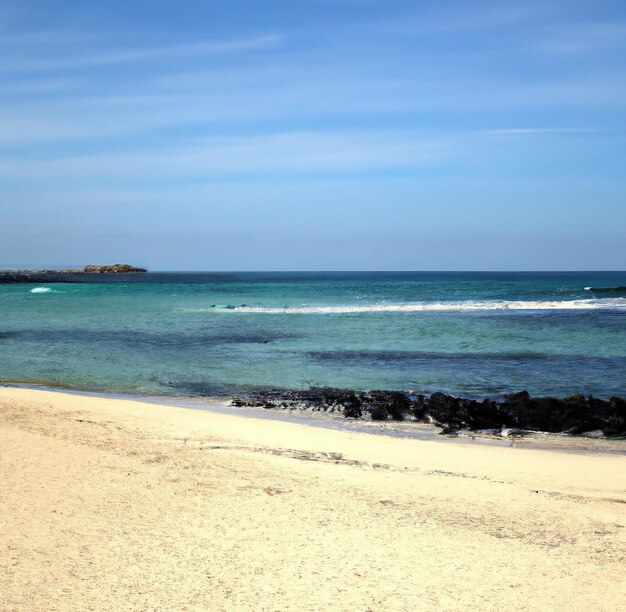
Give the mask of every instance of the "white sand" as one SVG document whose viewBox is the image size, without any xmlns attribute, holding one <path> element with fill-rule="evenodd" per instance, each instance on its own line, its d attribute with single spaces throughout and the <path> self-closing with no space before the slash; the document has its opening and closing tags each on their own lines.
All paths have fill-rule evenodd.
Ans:
<svg viewBox="0 0 626 612">
<path fill-rule="evenodd" d="M 134 402 L 4 387 L 0 393 L 0 610 L 444 610 L 626 610 L 626 457 L 401 439 Z"/>
</svg>

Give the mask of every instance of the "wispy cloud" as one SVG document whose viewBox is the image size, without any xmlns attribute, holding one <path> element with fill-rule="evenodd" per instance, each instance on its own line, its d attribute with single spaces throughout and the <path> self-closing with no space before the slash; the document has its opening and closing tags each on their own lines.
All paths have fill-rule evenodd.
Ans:
<svg viewBox="0 0 626 612">
<path fill-rule="evenodd" d="M 0 95 L 12 95 L 35 94 L 67 92 L 78 88 L 85 82 L 83 79 L 58 77 L 60 78 L 44 78 L 25 80 L 20 80 L 0 85 Z"/>
<path fill-rule="evenodd" d="M 530 128 L 526 127 L 524 128 L 501 128 L 478 131 L 477 133 L 489 136 L 504 137 L 515 137 L 519 136 L 523 137 L 568 134 L 574 135 L 598 133 L 598 129 L 588 128 L 558 127 L 538 127 Z"/>
<path fill-rule="evenodd" d="M 433 125 L 432 117 L 451 116 L 455 122 L 469 113 L 500 112 L 515 113 L 508 136 L 528 135 L 531 129 L 545 133 L 607 127 L 596 112 L 593 120 L 576 116 L 585 109 L 589 112 L 599 108 L 619 110 L 626 102 L 626 79 L 611 75 L 599 75 L 584 79 L 558 78 L 524 83 L 511 79 L 476 79 L 471 75 L 453 82 L 440 75 L 426 74 L 421 81 L 404 81 L 398 78 L 383 79 L 374 73 L 371 77 L 346 78 L 321 72 L 300 74 L 296 68 L 254 69 L 245 65 L 228 70 L 182 74 L 178 81 L 175 75 L 140 81 L 136 94 L 113 88 L 108 93 L 92 88 L 94 80 L 91 76 L 82 81 L 67 77 L 56 79 L 6 81 L 0 91 L 16 93 L 0 109 L 0 143 L 22 148 L 39 143 L 69 144 L 89 140 L 94 145 L 103 139 L 119 138 L 127 141 L 136 135 L 157 131 L 170 131 L 168 137 L 180 140 L 217 131 L 227 133 L 275 130 L 278 123 L 295 125 L 302 130 L 318 129 L 319 125 L 335 125 L 338 131 L 347 125 L 375 123 L 379 128 L 391 127 L 413 115 L 412 128 L 430 129 Z M 536 127 L 537 118 L 525 118 L 524 114 L 535 109 L 559 113 Z M 465 128 L 481 129 L 490 122 L 478 115 Z M 21 90 L 24 96 L 18 106 L 14 100 Z M 568 119 L 558 118 L 566 111 L 574 114 Z M 65 90 L 67 95 L 42 95 Z"/>
<path fill-rule="evenodd" d="M 71 30 L 44 30 L 17 32 L 10 32 L 5 28 L 0 34 L 0 48 L 4 47 L 13 46 L 19 47 L 28 46 L 68 45 L 77 43 L 94 42 L 94 36 Z M 0 30 L 2 30 L 1 23 Z"/>
<path fill-rule="evenodd" d="M 365 28 L 382 33 L 438 35 L 465 32 L 477 32 L 527 23 L 550 10 L 546 7 L 528 5 L 522 6 L 502 3 L 492 4 L 487 3 L 482 5 L 470 4 L 459 5 L 451 7 L 433 5 L 400 17 L 384 20 L 377 20 L 364 25 Z"/>
<path fill-rule="evenodd" d="M 538 50 L 554 53 L 578 53 L 597 50 L 601 50 L 617 46 L 626 46 L 626 22 L 622 21 L 602 22 L 572 23 L 565 25 L 559 24 L 555 26 L 542 28 L 540 36 L 532 42 L 532 47 Z"/>
<path fill-rule="evenodd" d="M 185 144 L 164 144 L 130 150 L 125 147 L 107 152 L 78 155 L 43 153 L 36 159 L 8 159 L 0 168 L 0 177 L 17 179 L 35 176 L 39 178 L 56 180 L 72 176 L 79 176 L 91 180 L 138 180 L 148 182 L 168 180 L 219 181 L 247 177 L 321 177 L 380 172 L 426 171 L 444 167 L 451 163 L 467 163 L 479 150 L 491 157 L 509 156 L 518 152 L 517 143 L 525 150 L 529 139 L 534 139 L 533 147 L 551 143 L 558 146 L 562 136 L 568 136 L 566 146 L 571 147 L 573 137 L 580 137 L 579 142 L 584 144 L 582 137 L 596 133 L 591 129 L 567 128 L 504 128 L 497 129 L 417 132 L 413 131 L 369 130 L 349 131 L 298 131 L 267 133 L 254 136 L 219 136 L 197 138 Z"/>
<path fill-rule="evenodd" d="M 102 66 L 167 58 L 178 58 L 188 56 L 201 56 L 244 52 L 278 47 L 286 37 L 276 34 L 239 39 L 218 41 L 201 41 L 171 45 L 171 44 L 153 47 L 134 48 L 102 53 L 78 55 L 72 57 L 18 60 L 6 60 L 0 63 L 0 70 L 11 71 L 37 71 Z"/>
<path fill-rule="evenodd" d="M 373 132 L 297 132 L 268 134 L 251 137 L 218 137 L 201 139 L 192 145 L 133 151 L 117 151 L 113 153 L 63 157 L 26 161 L 10 161 L 0 166 L 0 176 L 13 177 L 33 175 L 53 177 L 76 172 L 92 176 L 138 177 L 142 176 L 216 178 L 235 174 L 252 175 L 279 173 L 334 173 L 419 167 L 427 166 L 450 155 L 450 144 L 443 138 L 429 138 L 423 135 L 400 132 Z"/>
</svg>

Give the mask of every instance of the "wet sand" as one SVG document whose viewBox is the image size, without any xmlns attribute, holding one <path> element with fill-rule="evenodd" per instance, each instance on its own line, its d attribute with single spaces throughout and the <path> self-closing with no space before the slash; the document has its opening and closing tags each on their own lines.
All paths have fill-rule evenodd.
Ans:
<svg viewBox="0 0 626 612">
<path fill-rule="evenodd" d="M 1 388 L 0 403 L 0 609 L 13 610 L 408 610 L 431 609 L 626 610 L 626 457 L 622 455 L 506 447 L 462 441 L 410 439 L 148 403 L 24 389 Z"/>
</svg>

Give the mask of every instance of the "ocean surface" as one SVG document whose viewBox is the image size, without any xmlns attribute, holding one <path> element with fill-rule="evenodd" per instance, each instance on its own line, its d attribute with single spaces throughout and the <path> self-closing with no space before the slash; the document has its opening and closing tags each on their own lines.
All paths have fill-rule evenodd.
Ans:
<svg viewBox="0 0 626 612">
<path fill-rule="evenodd" d="M 263 388 L 303 388 L 324 385 L 355 389 L 438 390 L 474 398 L 527 389 L 534 395 L 566 395 L 579 392 L 605 397 L 626 394 L 626 272 L 482 273 L 371 273 L 159 273 L 103 276 L 100 282 L 38 285 L 18 284 L 0 285 L 0 380 L 63 386 L 86 390 L 136 394 L 220 397 Z"/>
</svg>

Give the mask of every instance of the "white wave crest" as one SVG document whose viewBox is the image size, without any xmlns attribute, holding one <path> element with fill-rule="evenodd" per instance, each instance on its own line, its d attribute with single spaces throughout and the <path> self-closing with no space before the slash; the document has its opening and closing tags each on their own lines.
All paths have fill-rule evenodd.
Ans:
<svg viewBox="0 0 626 612">
<path fill-rule="evenodd" d="M 452 302 L 422 302 L 403 304 L 347 305 L 331 306 L 296 306 L 274 307 L 250 306 L 233 307 L 225 309 L 208 308 L 194 309 L 187 309 L 192 312 L 220 312 L 243 313 L 276 314 L 353 314 L 366 313 L 425 312 L 435 311 L 445 312 L 468 311 L 569 310 L 626 310 L 626 298 L 609 298 L 605 299 L 586 299 L 559 301 L 474 301 Z"/>
<path fill-rule="evenodd" d="M 37 287 L 32 289 L 31 288 L 30 292 L 36 294 L 41 294 L 48 293 L 52 292 L 52 289 L 45 287 Z"/>
</svg>

